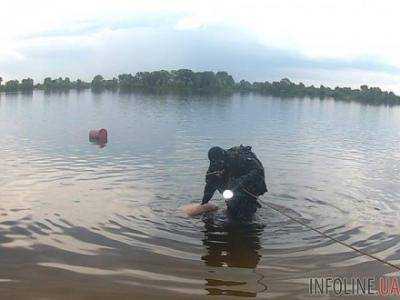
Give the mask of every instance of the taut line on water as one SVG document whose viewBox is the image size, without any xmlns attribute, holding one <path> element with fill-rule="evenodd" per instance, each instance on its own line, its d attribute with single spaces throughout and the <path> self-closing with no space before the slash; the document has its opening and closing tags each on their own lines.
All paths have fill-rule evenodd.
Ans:
<svg viewBox="0 0 400 300">
<path fill-rule="evenodd" d="M 359 253 L 372 259 L 387 265 L 399 271 L 400 271 L 400 267 L 393 264 L 388 261 L 387 261 L 376 256 L 368 253 L 362 250 L 356 248 L 327 234 L 320 230 L 311 226 L 304 222 L 295 218 L 284 212 L 283 212 L 277 208 L 271 203 L 267 202 L 263 202 L 266 206 L 279 213 L 283 215 L 289 219 L 301 225 L 306 227 L 315 232 L 333 241 L 353 250 Z"/>
</svg>

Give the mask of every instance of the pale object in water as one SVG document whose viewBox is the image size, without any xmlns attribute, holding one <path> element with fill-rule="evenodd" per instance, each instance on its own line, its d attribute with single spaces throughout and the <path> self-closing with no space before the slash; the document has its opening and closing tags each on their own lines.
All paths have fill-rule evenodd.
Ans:
<svg viewBox="0 0 400 300">
<path fill-rule="evenodd" d="M 194 216 L 207 212 L 215 211 L 219 209 L 218 208 L 215 204 L 210 203 L 202 204 L 204 205 L 193 203 L 192 203 L 182 207 L 182 210 L 189 216 Z"/>
</svg>

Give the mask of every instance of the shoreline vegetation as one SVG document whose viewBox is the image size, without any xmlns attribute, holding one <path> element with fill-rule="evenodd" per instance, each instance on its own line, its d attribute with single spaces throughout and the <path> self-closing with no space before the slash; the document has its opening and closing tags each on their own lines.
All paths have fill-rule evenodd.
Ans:
<svg viewBox="0 0 400 300">
<path fill-rule="evenodd" d="M 198 72 L 186 69 L 167 71 L 163 70 L 150 72 L 139 72 L 134 75 L 130 74 L 121 74 L 111 79 L 106 79 L 100 75 L 96 75 L 90 83 L 79 79 L 72 81 L 68 77 L 55 79 L 48 77 L 41 83 L 35 84 L 33 79 L 11 80 L 4 82 L 0 76 L 0 92 L 10 93 L 21 92 L 31 92 L 35 90 L 42 90 L 46 92 L 66 92 L 70 90 L 80 90 L 90 89 L 94 92 L 111 91 L 134 92 L 175 93 L 220 93 L 251 92 L 280 97 L 299 97 L 322 98 L 330 97 L 339 100 L 357 101 L 367 103 L 392 105 L 400 104 L 400 97 L 392 92 L 383 91 L 378 87 L 369 87 L 363 84 L 358 90 L 347 87 L 338 87 L 332 88 L 321 85 L 321 87 L 307 86 L 302 83 L 295 83 L 286 78 L 272 82 L 251 82 L 244 80 L 237 82 L 226 72 L 214 72 L 210 71 Z"/>
</svg>

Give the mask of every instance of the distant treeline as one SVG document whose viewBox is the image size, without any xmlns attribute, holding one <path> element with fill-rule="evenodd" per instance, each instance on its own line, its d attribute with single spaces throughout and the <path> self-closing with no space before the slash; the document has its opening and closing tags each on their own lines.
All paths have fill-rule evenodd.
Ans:
<svg viewBox="0 0 400 300">
<path fill-rule="evenodd" d="M 96 75 L 91 82 L 86 82 L 82 80 L 71 81 L 68 77 L 64 78 L 53 79 L 49 77 L 44 79 L 43 83 L 35 84 L 32 78 L 23 79 L 22 81 L 12 80 L 6 82 L 2 85 L 2 79 L 0 76 L 0 91 L 7 92 L 29 92 L 33 90 L 43 90 L 48 92 L 90 89 L 96 92 L 100 92 L 105 90 L 120 91 L 179 92 L 196 92 L 215 93 L 222 92 L 226 93 L 237 92 L 253 92 L 280 97 L 317 97 L 321 98 L 330 97 L 343 100 L 355 100 L 363 102 L 393 104 L 400 104 L 400 97 L 391 92 L 382 91 L 379 87 L 370 87 L 363 85 L 358 89 L 354 89 L 346 87 L 337 87 L 333 89 L 322 85 L 320 87 L 310 86 L 306 86 L 302 83 L 296 84 L 286 78 L 279 81 L 269 82 L 252 82 L 242 80 L 239 82 L 235 82 L 232 76 L 225 72 L 216 72 L 209 71 L 197 72 L 187 69 L 181 69 L 179 70 L 167 71 L 139 72 L 134 75 L 130 74 L 124 74 L 118 75 L 118 78 L 106 79 L 100 75 Z"/>
</svg>

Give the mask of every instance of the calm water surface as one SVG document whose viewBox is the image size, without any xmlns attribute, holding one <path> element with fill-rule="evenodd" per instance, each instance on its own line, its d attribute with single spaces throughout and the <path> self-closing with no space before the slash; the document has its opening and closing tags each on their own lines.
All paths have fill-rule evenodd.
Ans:
<svg viewBox="0 0 400 300">
<path fill-rule="evenodd" d="M 0 95 L 0 291 L 3 299 L 194 299 L 215 295 L 214 299 L 249 297 L 289 299 L 308 297 L 308 278 L 332 276 L 378 276 L 384 274 L 394 274 L 395 270 L 331 241 L 264 206 L 258 213 L 253 224 L 241 226 L 224 222 L 223 201 L 217 196 L 214 201 L 222 208 L 216 215 L 188 219 L 179 207 L 201 199 L 205 172 L 208 166 L 207 151 L 210 146 L 219 145 L 226 147 L 241 144 L 251 145 L 266 167 L 269 193 L 262 197 L 262 201 L 271 203 L 287 213 L 353 246 L 400 265 L 400 107 L 373 106 L 319 99 L 282 99 L 240 94 L 228 97 L 199 97 L 74 93 L 63 95 L 46 95 L 36 92 L 32 95 Z M 105 148 L 88 143 L 88 130 L 102 127 L 109 128 L 109 142 Z"/>
</svg>

